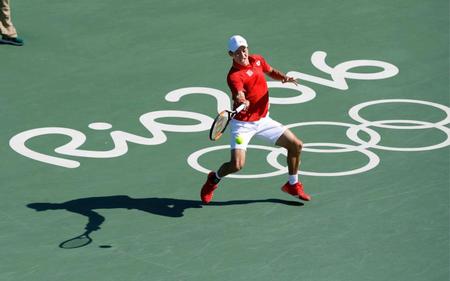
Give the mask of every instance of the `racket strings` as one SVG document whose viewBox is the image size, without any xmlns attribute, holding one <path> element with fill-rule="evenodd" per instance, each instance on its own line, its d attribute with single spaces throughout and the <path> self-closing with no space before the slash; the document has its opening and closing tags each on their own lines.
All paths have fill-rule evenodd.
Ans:
<svg viewBox="0 0 450 281">
<path fill-rule="evenodd" d="M 228 121 L 228 117 L 226 113 L 225 113 L 218 115 L 214 123 L 211 131 L 211 135 L 212 139 L 216 139 L 221 136 L 226 126 Z"/>
</svg>

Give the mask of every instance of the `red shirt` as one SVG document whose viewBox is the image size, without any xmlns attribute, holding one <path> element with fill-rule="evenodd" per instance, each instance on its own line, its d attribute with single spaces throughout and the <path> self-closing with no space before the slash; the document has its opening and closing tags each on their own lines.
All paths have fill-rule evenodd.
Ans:
<svg viewBox="0 0 450 281">
<path fill-rule="evenodd" d="M 250 102 L 249 108 L 236 115 L 235 119 L 242 121 L 256 121 L 266 116 L 268 112 L 269 104 L 269 98 L 267 84 L 264 73 L 269 71 L 271 67 L 261 55 L 249 55 L 249 65 L 245 66 L 233 62 L 233 65 L 230 70 L 227 77 L 227 83 L 233 94 L 237 94 L 238 91 L 243 91 L 247 100 Z M 235 102 L 234 107 L 238 106 Z"/>
</svg>

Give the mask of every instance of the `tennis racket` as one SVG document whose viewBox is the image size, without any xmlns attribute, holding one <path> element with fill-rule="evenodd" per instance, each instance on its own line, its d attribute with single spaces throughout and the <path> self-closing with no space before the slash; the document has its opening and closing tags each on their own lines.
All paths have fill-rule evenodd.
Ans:
<svg viewBox="0 0 450 281">
<path fill-rule="evenodd" d="M 91 243 L 92 241 L 93 240 L 89 237 L 89 233 L 92 232 L 88 230 L 82 234 L 76 237 L 70 239 L 63 242 L 59 245 L 60 248 L 69 249 L 77 248 L 85 246 Z"/>
<path fill-rule="evenodd" d="M 241 104 L 241 105 L 234 110 L 235 111 L 225 110 L 221 111 L 216 117 L 210 129 L 209 136 L 210 140 L 215 141 L 216 141 L 221 137 L 223 133 L 226 129 L 231 119 L 232 119 L 241 111 L 245 108 L 245 104 Z"/>
</svg>

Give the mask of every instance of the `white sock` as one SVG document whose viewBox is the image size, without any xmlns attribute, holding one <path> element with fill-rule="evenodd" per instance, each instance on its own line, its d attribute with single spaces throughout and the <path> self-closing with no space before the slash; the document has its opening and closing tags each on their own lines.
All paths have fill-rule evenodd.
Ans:
<svg viewBox="0 0 450 281">
<path fill-rule="evenodd" d="M 298 181 L 298 174 L 294 174 L 296 175 L 289 175 L 289 184 L 292 185 L 296 184 Z"/>
<path fill-rule="evenodd" d="M 222 178 L 220 177 L 219 177 L 217 172 L 215 172 L 215 174 L 216 178 L 220 180 Z"/>
</svg>

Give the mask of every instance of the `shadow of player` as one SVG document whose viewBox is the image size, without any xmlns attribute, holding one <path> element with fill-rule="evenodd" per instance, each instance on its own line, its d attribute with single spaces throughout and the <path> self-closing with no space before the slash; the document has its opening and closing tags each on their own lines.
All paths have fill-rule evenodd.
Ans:
<svg viewBox="0 0 450 281">
<path fill-rule="evenodd" d="M 220 202 L 212 202 L 208 205 L 204 205 L 201 201 L 195 200 L 191 200 L 164 198 L 134 198 L 124 195 L 117 195 L 113 196 L 93 197 L 75 199 L 61 203 L 31 203 L 26 206 L 37 211 L 60 210 L 64 210 L 84 216 L 88 218 L 88 222 L 85 227 L 85 232 L 81 235 L 66 241 L 60 244 L 60 248 L 77 248 L 89 244 L 92 240 L 89 236 L 89 234 L 100 229 L 100 227 L 105 220 L 105 218 L 94 210 L 101 209 L 129 209 L 138 210 L 156 215 L 164 216 L 174 218 L 178 218 L 183 217 L 185 209 L 200 208 L 204 206 L 219 206 L 240 205 L 258 203 L 274 203 L 295 206 L 302 206 L 303 203 L 296 201 L 288 201 L 277 199 L 245 200 L 236 200 Z M 81 243 L 79 246 L 63 247 L 70 241 L 76 241 L 80 237 L 88 237 L 85 244 Z"/>
</svg>

